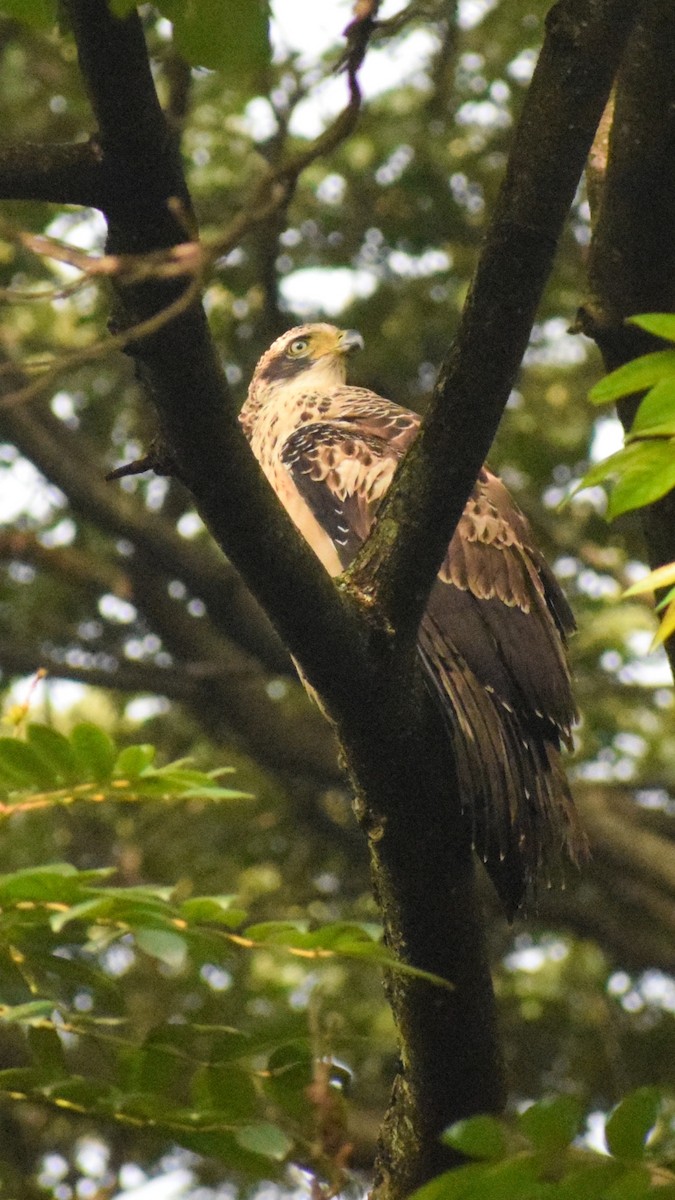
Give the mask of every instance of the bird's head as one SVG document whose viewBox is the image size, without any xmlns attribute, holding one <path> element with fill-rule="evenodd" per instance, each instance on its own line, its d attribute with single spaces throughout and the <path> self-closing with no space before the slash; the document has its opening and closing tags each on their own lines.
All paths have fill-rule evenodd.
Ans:
<svg viewBox="0 0 675 1200">
<path fill-rule="evenodd" d="M 258 361 L 250 386 L 249 397 L 265 403 L 280 385 L 286 388 L 296 383 L 304 389 L 328 390 L 345 382 L 347 356 L 364 345 L 361 335 L 353 330 L 341 330 L 327 323 L 315 323 L 298 326 L 281 335 Z"/>
</svg>

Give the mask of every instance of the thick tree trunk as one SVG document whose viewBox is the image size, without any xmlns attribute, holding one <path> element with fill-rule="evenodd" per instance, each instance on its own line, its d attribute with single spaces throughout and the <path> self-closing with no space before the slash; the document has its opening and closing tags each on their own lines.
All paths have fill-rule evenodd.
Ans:
<svg viewBox="0 0 675 1200">
<path fill-rule="evenodd" d="M 663 344 L 624 321 L 634 314 L 675 310 L 675 10 L 670 0 L 649 0 L 630 38 L 617 81 L 606 165 L 596 180 L 594 233 L 589 262 L 590 298 L 579 312 L 582 330 L 597 341 L 608 371 Z M 648 554 L 652 568 L 675 561 L 675 490 L 641 513 Z M 636 397 L 619 405 L 619 414 L 626 429 L 631 425 L 637 401 Z M 665 646 L 675 674 L 675 637 Z"/>
</svg>

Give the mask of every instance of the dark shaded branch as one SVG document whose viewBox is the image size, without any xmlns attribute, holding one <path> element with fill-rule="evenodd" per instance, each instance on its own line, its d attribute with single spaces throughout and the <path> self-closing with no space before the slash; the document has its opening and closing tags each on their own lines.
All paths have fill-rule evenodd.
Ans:
<svg viewBox="0 0 675 1200">
<path fill-rule="evenodd" d="M 77 586 L 98 596 L 104 591 L 126 598 L 130 595 L 130 584 L 126 573 L 115 564 L 72 547 L 48 547 L 42 544 L 34 533 L 26 531 L 0 530 L 0 560 L 19 560 L 37 565 Z"/>
<path fill-rule="evenodd" d="M 163 644 L 176 659 L 190 663 L 202 672 L 204 683 L 212 684 L 208 705 L 202 709 L 201 718 L 221 738 L 224 725 L 238 737 L 248 752 L 267 767 L 305 775 L 312 774 L 334 781 L 343 777 L 338 769 L 334 744 L 319 713 L 303 694 L 299 682 L 288 681 L 288 703 L 275 703 L 268 694 L 269 677 L 254 659 L 214 630 L 208 621 L 193 618 L 182 603 L 169 596 L 165 580 L 139 564 L 132 573 L 135 600 L 162 638 Z M 213 670 L 205 670 L 201 664 L 212 664 Z"/>
<path fill-rule="evenodd" d="M 13 642 L 0 642 L 0 671 L 7 677 L 33 674 L 40 668 L 46 669 L 49 677 L 67 679 L 91 686 L 132 693 L 147 692 L 185 703 L 196 703 L 204 691 L 204 679 L 200 677 L 200 666 L 186 668 L 184 663 L 179 667 L 161 668 L 152 664 L 111 662 L 109 668 L 87 664 L 86 659 L 96 660 L 97 655 L 78 647 L 40 651 L 33 644 L 23 645 Z M 222 673 L 223 669 L 209 666 L 204 675 Z"/>
<path fill-rule="evenodd" d="M 638 328 L 624 325 L 625 318 L 636 313 L 675 310 L 675 39 L 675 13 L 669 0 L 649 0 L 631 39 L 617 82 L 614 117 L 609 140 L 609 153 L 589 261 L 591 295 L 579 313 L 581 329 L 596 340 L 608 370 L 659 346 Z M 643 511 L 642 520 L 651 566 L 656 567 L 675 560 L 675 491 Z M 637 402 L 636 398 L 619 406 L 619 414 L 626 428 L 631 424 Z M 675 639 L 671 638 L 666 648 L 675 673 Z"/>
<path fill-rule="evenodd" d="M 444 18 L 445 26 L 442 42 L 433 64 L 431 75 L 432 89 L 427 105 L 427 111 L 430 119 L 447 119 L 453 105 L 456 93 L 455 84 L 456 64 L 460 41 L 458 19 L 458 0 L 452 0 L 444 6 Z"/>
<path fill-rule="evenodd" d="M 627 38 L 640 6 L 633 0 L 559 0 L 548 15 L 546 37 L 514 139 L 505 178 L 456 337 L 440 374 L 427 416 L 382 506 L 375 530 L 349 573 L 349 589 L 371 594 L 396 630 L 416 630 L 433 579 L 495 433 L 517 373 L 560 235 Z"/>
<path fill-rule="evenodd" d="M 87 451 L 80 434 L 75 438 L 64 430 L 63 425 L 47 411 L 37 413 L 19 407 L 0 411 L 0 430 L 47 478 L 65 493 L 75 514 L 84 520 L 95 523 L 114 536 L 131 541 L 144 563 L 166 572 L 170 578 L 179 578 L 207 604 L 211 618 L 221 630 L 256 655 L 271 671 L 288 671 L 288 659 L 262 612 L 245 590 L 239 577 L 230 565 L 211 554 L 210 547 L 186 541 L 158 515 L 144 510 L 121 490 L 105 482 L 96 465 L 96 453 Z M 6 385 L 15 386 L 10 376 Z"/>
<path fill-rule="evenodd" d="M 675 819 L 665 813 L 654 813 L 641 808 L 627 795 L 616 789 L 579 787 L 575 797 L 590 840 L 592 855 L 590 864 L 583 877 L 570 877 L 567 890 L 551 890 L 542 895 L 537 916 L 540 921 L 568 928 L 584 937 L 592 937 L 616 964 L 624 969 L 639 971 L 655 968 L 675 972 L 675 871 L 673 867 L 673 843 L 675 839 Z"/>
<path fill-rule="evenodd" d="M 35 200 L 100 208 L 103 197 L 102 158 L 95 138 L 83 143 L 48 145 L 29 144 L 0 146 L 0 195 L 5 199 Z"/>
</svg>

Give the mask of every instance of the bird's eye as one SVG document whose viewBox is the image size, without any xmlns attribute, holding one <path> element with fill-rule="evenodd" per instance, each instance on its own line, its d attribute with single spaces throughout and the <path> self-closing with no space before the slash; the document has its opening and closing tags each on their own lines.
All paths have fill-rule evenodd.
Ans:
<svg viewBox="0 0 675 1200">
<path fill-rule="evenodd" d="M 305 338 L 297 338 L 291 342 L 288 348 L 288 352 L 292 357 L 297 357 L 304 355 L 307 351 L 309 347 L 309 341 Z"/>
</svg>

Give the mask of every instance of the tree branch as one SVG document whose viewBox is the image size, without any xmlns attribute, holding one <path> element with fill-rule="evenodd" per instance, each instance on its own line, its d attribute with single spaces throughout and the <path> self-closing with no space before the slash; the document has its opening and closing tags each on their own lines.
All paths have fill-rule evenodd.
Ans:
<svg viewBox="0 0 675 1200">
<path fill-rule="evenodd" d="M 371 595 L 396 631 L 416 631 L 432 582 L 494 436 L 517 373 L 563 225 L 570 206 L 624 46 L 639 9 L 634 0 L 560 0 L 549 13 L 545 40 L 514 138 L 506 175 L 455 339 L 441 371 L 428 412 L 380 510 L 376 527 L 348 575 L 348 590 Z"/>
<path fill-rule="evenodd" d="M 675 72 L 675 14 L 669 0 L 649 0 L 630 40 L 617 82 L 614 115 L 609 140 L 609 150 L 588 265 L 591 295 L 579 312 L 581 328 L 598 343 L 608 372 L 632 358 L 658 347 L 659 343 L 636 327 L 625 325 L 625 318 L 637 313 L 675 310 Z M 675 491 L 641 512 L 650 563 L 653 568 L 675 560 Z M 631 425 L 638 397 L 619 404 L 619 414 L 626 429 Z M 665 647 L 675 674 L 675 638 L 670 639 Z"/>
<path fill-rule="evenodd" d="M 100 150 L 94 138 L 86 142 L 60 145 L 40 145 L 27 143 L 0 147 L 0 195 L 5 199 L 36 200 L 100 208 L 103 197 L 103 185 Z"/>
<path fill-rule="evenodd" d="M 65 493 L 74 512 L 86 521 L 94 522 L 114 536 L 129 540 L 148 567 L 153 564 L 173 578 L 179 578 L 206 603 L 212 620 L 226 635 L 240 641 L 243 647 L 257 656 L 271 671 L 284 672 L 288 671 L 288 659 L 263 613 L 244 588 L 238 575 L 230 565 L 211 554 L 209 547 L 191 543 L 180 537 L 159 515 L 146 511 L 119 489 L 105 483 L 97 467 L 93 447 L 89 453 L 79 433 L 76 441 L 49 412 L 36 413 L 20 408 L 0 411 L 0 430 L 53 483 Z M 8 378 L 8 387 L 14 387 L 13 377 Z"/>
</svg>

